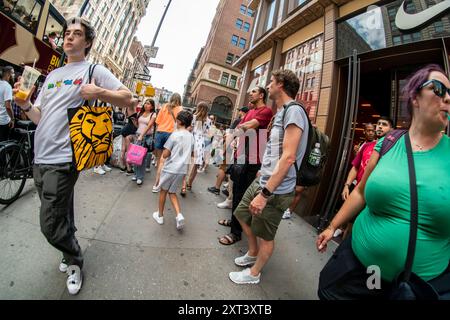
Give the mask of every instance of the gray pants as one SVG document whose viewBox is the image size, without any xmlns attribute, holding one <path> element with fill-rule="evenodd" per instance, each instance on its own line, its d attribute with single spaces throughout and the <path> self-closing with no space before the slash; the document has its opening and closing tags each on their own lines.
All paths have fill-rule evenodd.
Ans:
<svg viewBox="0 0 450 320">
<path fill-rule="evenodd" d="M 40 215 L 40 221 L 41 231 L 51 245 L 62 252 L 65 260 L 68 265 L 78 265 L 81 269 L 83 265 L 82 251 L 75 236 L 76 229 L 74 219 L 74 206 L 73 202 L 74 192 L 74 187 L 79 175 L 72 163 L 65 163 L 66 164 L 46 165 L 38 164 L 34 165 L 33 170 L 34 179 L 41 202 Z"/>
</svg>

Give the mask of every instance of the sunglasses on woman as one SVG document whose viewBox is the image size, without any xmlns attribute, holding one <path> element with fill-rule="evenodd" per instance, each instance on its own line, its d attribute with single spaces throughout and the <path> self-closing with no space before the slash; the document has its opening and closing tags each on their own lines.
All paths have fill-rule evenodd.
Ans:
<svg viewBox="0 0 450 320">
<path fill-rule="evenodd" d="M 422 84 L 419 88 L 419 90 L 430 84 L 433 84 L 433 88 L 432 89 L 435 95 L 439 96 L 440 98 L 444 98 L 447 92 L 450 96 L 450 89 L 446 87 L 443 83 L 437 80 L 433 79 L 431 79 Z"/>
</svg>

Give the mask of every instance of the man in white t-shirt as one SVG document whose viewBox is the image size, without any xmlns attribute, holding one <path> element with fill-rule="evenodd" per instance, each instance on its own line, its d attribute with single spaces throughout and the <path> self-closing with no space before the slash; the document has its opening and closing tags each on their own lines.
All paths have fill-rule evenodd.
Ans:
<svg viewBox="0 0 450 320">
<path fill-rule="evenodd" d="M 10 129 L 14 127 L 14 115 L 11 104 L 12 100 L 12 88 L 9 82 L 14 74 L 14 69 L 9 66 L 2 68 L 0 84 L 0 142 L 8 139 Z"/>
<path fill-rule="evenodd" d="M 35 183 L 41 200 L 40 219 L 41 230 L 50 244 L 62 252 L 63 257 L 58 270 L 68 273 L 67 287 L 70 294 L 77 294 L 81 288 L 83 259 L 81 249 L 75 236 L 76 228 L 74 222 L 74 214 L 73 205 L 74 187 L 78 177 L 78 173 L 73 165 L 69 131 L 68 116 L 67 109 L 81 106 L 84 100 L 93 100 L 97 99 L 118 106 L 126 106 L 130 104 L 132 96 L 129 90 L 109 71 L 101 65 L 97 65 L 93 73 L 91 83 L 88 83 L 90 63 L 86 59 L 95 38 L 95 31 L 88 21 L 78 18 L 68 19 L 64 28 L 64 40 L 63 49 L 67 56 L 67 64 L 51 72 L 47 77 L 34 105 L 30 103 L 31 92 L 27 100 L 15 99 L 16 103 L 37 126 L 35 137 L 35 164 L 33 170 Z M 18 91 L 19 83 L 15 83 L 14 94 Z"/>
</svg>

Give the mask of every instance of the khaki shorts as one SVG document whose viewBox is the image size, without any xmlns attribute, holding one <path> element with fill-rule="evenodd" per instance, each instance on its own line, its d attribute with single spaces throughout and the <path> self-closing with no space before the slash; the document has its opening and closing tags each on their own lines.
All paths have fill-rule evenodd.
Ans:
<svg viewBox="0 0 450 320">
<path fill-rule="evenodd" d="M 276 195 L 272 195 L 268 200 L 266 206 L 260 215 L 254 216 L 250 213 L 248 209 L 251 202 L 261 190 L 259 183 L 259 177 L 257 177 L 247 190 L 238 206 L 234 212 L 234 214 L 238 220 L 247 224 L 251 229 L 254 235 L 267 241 L 273 241 L 284 212 L 290 205 L 293 200 L 295 192 L 293 190 L 290 194 Z"/>
</svg>

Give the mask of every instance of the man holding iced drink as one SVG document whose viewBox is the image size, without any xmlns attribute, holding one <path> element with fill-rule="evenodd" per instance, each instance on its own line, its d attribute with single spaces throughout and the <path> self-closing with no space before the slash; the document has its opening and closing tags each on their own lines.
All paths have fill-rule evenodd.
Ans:
<svg viewBox="0 0 450 320">
<path fill-rule="evenodd" d="M 95 38 L 95 31 L 88 21 L 78 18 L 74 18 L 67 21 L 63 31 L 64 37 L 63 49 L 67 57 L 67 64 L 62 67 L 51 72 L 47 77 L 34 105 L 29 102 L 35 87 L 25 97 L 20 95 L 20 91 L 26 91 L 26 83 L 37 79 L 30 79 L 29 68 L 24 71 L 22 81 L 15 84 L 14 91 L 16 104 L 20 106 L 26 114 L 37 126 L 35 137 L 35 164 L 33 170 L 35 183 L 41 200 L 40 219 L 41 231 L 51 245 L 62 252 L 63 258 L 59 266 L 59 271 L 68 273 L 67 287 L 70 294 L 77 294 L 81 288 L 83 279 L 81 271 L 83 264 L 82 251 L 75 236 L 74 211 L 73 200 L 74 188 L 78 175 L 72 161 L 72 151 L 70 142 L 68 116 L 67 109 L 81 106 L 84 100 L 93 100 L 97 99 L 118 106 L 126 106 L 130 104 L 132 96 L 129 90 L 103 66 L 97 65 L 93 73 L 92 82 L 88 83 L 90 63 L 86 59 Z"/>
</svg>

